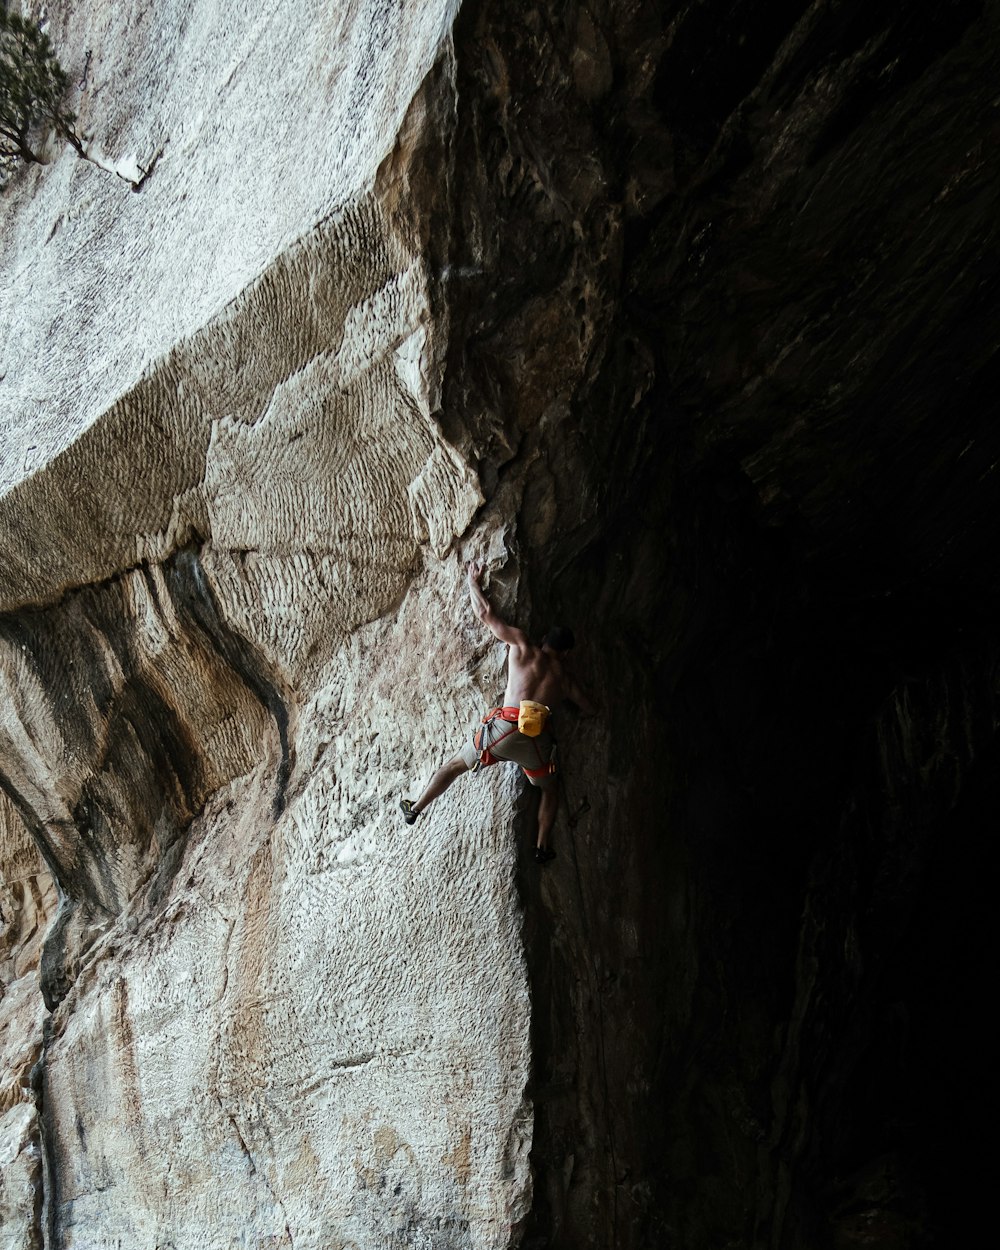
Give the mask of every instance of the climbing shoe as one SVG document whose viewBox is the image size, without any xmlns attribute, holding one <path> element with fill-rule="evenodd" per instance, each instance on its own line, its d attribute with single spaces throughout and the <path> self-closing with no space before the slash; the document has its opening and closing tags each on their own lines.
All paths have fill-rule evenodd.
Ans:
<svg viewBox="0 0 1000 1250">
<path fill-rule="evenodd" d="M 399 806 L 403 814 L 407 824 L 412 825 L 416 822 L 420 813 L 414 810 L 414 802 L 405 798 L 400 801 Z"/>
<path fill-rule="evenodd" d="M 546 847 L 536 847 L 534 854 L 535 860 L 539 865 L 544 866 L 548 864 L 556 858 L 556 852 Z"/>
</svg>

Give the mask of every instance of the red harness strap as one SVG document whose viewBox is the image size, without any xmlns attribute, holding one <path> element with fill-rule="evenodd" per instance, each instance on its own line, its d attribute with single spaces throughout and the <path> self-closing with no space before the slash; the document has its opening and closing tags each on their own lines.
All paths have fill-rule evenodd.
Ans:
<svg viewBox="0 0 1000 1250">
<path fill-rule="evenodd" d="M 522 766 L 524 774 L 529 778 L 537 778 L 553 774 L 557 771 L 554 758 L 548 764 L 536 769 L 529 769 Z"/>
<path fill-rule="evenodd" d="M 514 727 L 501 735 L 491 745 L 497 745 L 508 737 L 517 732 L 517 724 L 520 713 L 519 707 L 504 706 L 491 709 L 482 719 L 483 727 L 495 718 L 513 723 Z M 494 756 L 489 748 L 483 746 L 484 728 L 480 728 L 474 736 L 473 743 L 479 757 L 478 767 L 483 768 L 499 762 L 498 757 Z M 543 763 L 539 768 L 531 769 L 521 766 L 525 776 L 529 778 L 538 778 L 556 773 L 556 766 L 554 758 L 547 763 Z M 541 761 L 541 754 L 536 745 L 536 751 Z"/>
<path fill-rule="evenodd" d="M 474 736 L 473 744 L 479 756 L 479 767 L 486 767 L 499 762 L 489 749 L 483 745 L 484 727 L 491 721 L 498 718 L 514 724 L 514 728 L 507 731 L 495 740 L 494 746 L 517 731 L 516 727 L 520 709 L 516 707 L 497 707 L 489 711 L 482 719 L 483 728 L 479 729 Z"/>
</svg>

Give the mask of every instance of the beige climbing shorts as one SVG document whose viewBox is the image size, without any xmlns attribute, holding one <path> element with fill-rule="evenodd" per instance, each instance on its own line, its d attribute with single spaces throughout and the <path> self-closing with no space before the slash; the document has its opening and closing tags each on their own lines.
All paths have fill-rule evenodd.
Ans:
<svg viewBox="0 0 1000 1250">
<path fill-rule="evenodd" d="M 497 762 L 510 762 L 519 765 L 532 785 L 544 789 L 556 784 L 554 757 L 556 741 L 548 727 L 535 737 L 525 736 L 518 731 L 516 723 L 497 717 L 479 724 L 472 738 L 461 751 L 461 757 L 469 769 L 475 768 L 477 763 L 484 767 Z"/>
</svg>

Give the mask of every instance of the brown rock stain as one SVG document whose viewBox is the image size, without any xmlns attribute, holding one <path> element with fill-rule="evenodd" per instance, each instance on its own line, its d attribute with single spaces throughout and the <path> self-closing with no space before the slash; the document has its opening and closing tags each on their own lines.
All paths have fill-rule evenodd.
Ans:
<svg viewBox="0 0 1000 1250">
<path fill-rule="evenodd" d="M 287 1170 L 285 1177 L 285 1182 L 289 1190 L 306 1189 L 318 1177 L 320 1170 L 320 1160 L 312 1145 L 310 1138 L 306 1135 L 302 1141 L 294 1159 Z"/>
<path fill-rule="evenodd" d="M 243 931 L 239 949 L 238 988 L 237 1006 L 233 1020 L 233 1034 L 234 1050 L 248 1070 L 252 1070 L 258 1062 L 267 1063 L 267 1058 L 263 1051 L 266 1041 L 261 1029 L 260 1003 L 267 995 L 267 967 L 270 953 L 274 946 L 271 934 L 270 917 L 274 869 L 271 842 L 263 843 L 255 855 L 249 869 L 246 889 Z"/>
<path fill-rule="evenodd" d="M 471 1174 L 472 1148 L 472 1134 L 471 1125 L 465 1124 L 461 1126 L 459 1140 L 451 1151 L 441 1156 L 442 1163 L 453 1168 L 458 1182 L 463 1186 L 467 1185 Z"/>
<path fill-rule="evenodd" d="M 401 1141 L 397 1133 L 391 1126 L 385 1125 L 376 1130 L 373 1136 L 376 1158 L 379 1163 L 387 1163 L 398 1151 L 401 1145 Z"/>
<path fill-rule="evenodd" d="M 415 1153 L 411 1146 L 403 1140 L 391 1125 L 382 1125 L 372 1133 L 372 1143 L 374 1158 L 374 1166 L 369 1166 L 357 1158 L 352 1162 L 361 1188 L 379 1188 L 385 1185 L 385 1172 L 397 1154 L 402 1151 L 413 1171 L 419 1173 L 419 1164 Z"/>
<path fill-rule="evenodd" d="M 112 1036 L 115 1040 L 121 1077 L 121 1096 L 126 1123 L 134 1131 L 142 1125 L 142 1099 L 139 1081 L 134 1032 L 130 1015 L 128 986 L 125 978 L 119 978 L 114 985 L 112 993 Z"/>
</svg>

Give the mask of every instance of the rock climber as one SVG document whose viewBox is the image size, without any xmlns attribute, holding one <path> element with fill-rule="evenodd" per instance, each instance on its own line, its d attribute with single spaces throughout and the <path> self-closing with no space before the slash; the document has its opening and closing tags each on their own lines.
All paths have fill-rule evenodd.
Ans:
<svg viewBox="0 0 1000 1250">
<path fill-rule="evenodd" d="M 549 843 L 558 803 L 555 769 L 555 741 L 549 721 L 550 708 L 565 700 L 573 701 L 585 715 L 593 715 L 595 710 L 563 662 L 575 639 L 571 629 L 561 626 L 549 630 L 539 646 L 531 643 L 525 633 L 505 622 L 494 610 L 481 587 L 484 564 L 470 561 L 467 566 L 468 587 L 474 613 L 507 648 L 508 678 L 502 707 L 491 709 L 463 750 L 437 770 L 416 802 L 405 798 L 399 803 L 407 823 L 413 824 L 426 807 L 464 773 L 501 761 L 519 764 L 531 784 L 541 790 L 535 860 L 543 866 L 556 857 Z"/>
</svg>

